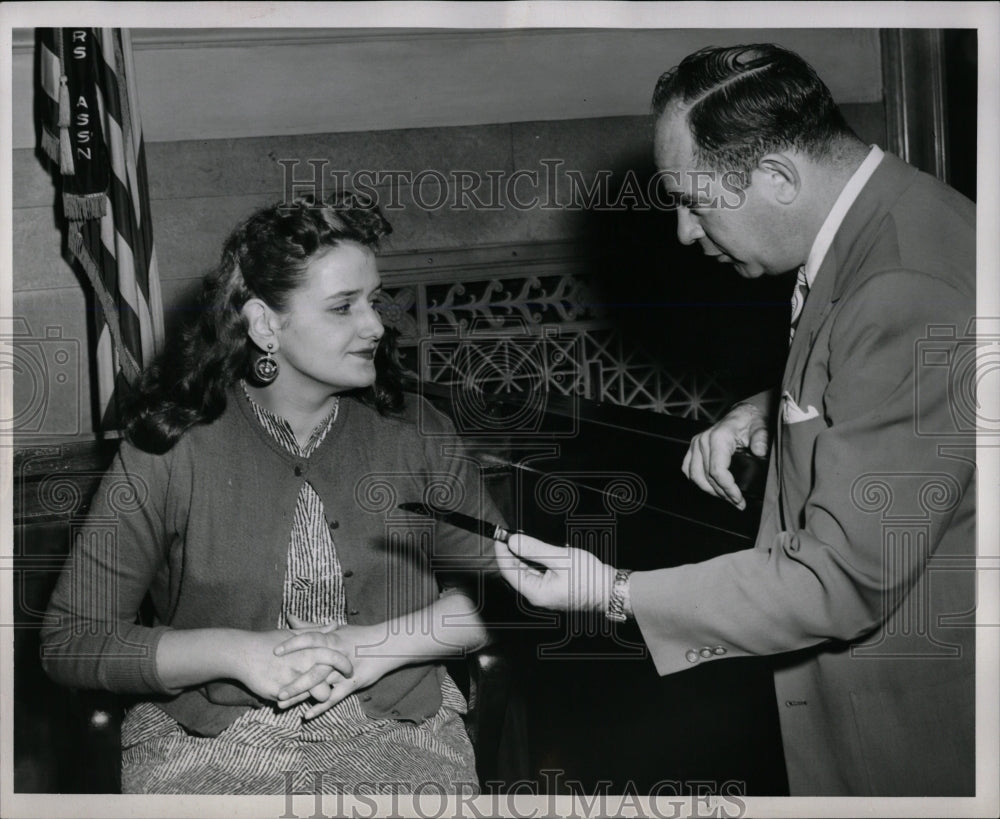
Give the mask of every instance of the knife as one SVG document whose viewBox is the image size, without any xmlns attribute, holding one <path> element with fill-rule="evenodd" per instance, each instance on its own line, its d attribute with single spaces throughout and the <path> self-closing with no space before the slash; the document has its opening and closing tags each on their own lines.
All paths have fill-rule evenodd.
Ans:
<svg viewBox="0 0 1000 819">
<path fill-rule="evenodd" d="M 500 526 L 460 512 L 436 508 L 420 503 L 407 502 L 399 504 L 398 508 L 408 512 L 424 515 L 450 524 L 466 531 L 480 536 L 489 539 L 507 543 L 512 533 Z"/>
</svg>

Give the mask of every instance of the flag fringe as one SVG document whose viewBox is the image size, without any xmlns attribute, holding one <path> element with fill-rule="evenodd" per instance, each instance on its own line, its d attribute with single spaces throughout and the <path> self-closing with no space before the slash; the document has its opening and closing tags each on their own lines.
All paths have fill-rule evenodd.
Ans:
<svg viewBox="0 0 1000 819">
<path fill-rule="evenodd" d="M 70 102 L 67 77 L 63 74 L 60 79 L 58 106 L 59 149 L 60 169 L 63 176 L 75 175 L 75 170 L 72 152 L 72 144 L 69 129 L 71 122 Z"/>
<path fill-rule="evenodd" d="M 63 209 L 66 216 L 69 220 L 82 221 L 100 218 L 107 214 L 107 194 L 103 193 L 80 195 L 63 193 Z"/>
<path fill-rule="evenodd" d="M 54 163 L 60 163 L 60 145 L 58 137 L 49 132 L 47 129 L 43 129 L 41 135 L 41 148 L 48 158 Z"/>
<path fill-rule="evenodd" d="M 113 339 L 120 366 L 129 384 L 137 383 L 142 370 L 122 340 L 116 305 L 101 281 L 98 267 L 85 245 L 82 234 L 71 225 L 68 234 L 68 246 L 87 274 L 94 292 L 104 313 L 107 325 Z"/>
</svg>

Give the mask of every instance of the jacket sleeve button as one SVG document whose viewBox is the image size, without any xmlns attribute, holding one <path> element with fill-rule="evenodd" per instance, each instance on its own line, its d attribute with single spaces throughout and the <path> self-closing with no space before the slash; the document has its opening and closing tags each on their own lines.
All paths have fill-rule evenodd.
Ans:
<svg viewBox="0 0 1000 819">
<path fill-rule="evenodd" d="M 699 653 L 692 649 L 687 651 L 685 657 L 689 663 L 697 663 L 699 660 Z"/>
<path fill-rule="evenodd" d="M 710 658 L 713 654 L 712 649 L 708 647 L 703 647 L 700 651 L 701 657 L 706 658 Z"/>
<path fill-rule="evenodd" d="M 295 466 L 294 470 L 294 474 L 299 477 L 302 476 L 303 472 L 302 468 L 299 466 Z"/>
<path fill-rule="evenodd" d="M 329 527 L 331 530 L 335 530 L 339 528 L 339 521 L 334 520 L 329 522 Z"/>
<path fill-rule="evenodd" d="M 723 655 L 727 653 L 727 649 L 723 646 L 716 646 L 712 648 L 713 654 L 718 655 Z"/>
<path fill-rule="evenodd" d="M 347 569 L 342 572 L 342 576 L 345 578 L 349 578 L 353 576 L 353 570 Z"/>
</svg>

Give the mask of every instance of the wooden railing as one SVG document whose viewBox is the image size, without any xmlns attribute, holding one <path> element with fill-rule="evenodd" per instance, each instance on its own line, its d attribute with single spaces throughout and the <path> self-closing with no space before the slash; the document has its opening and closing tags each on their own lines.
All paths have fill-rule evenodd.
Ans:
<svg viewBox="0 0 1000 819">
<path fill-rule="evenodd" d="M 628 407 L 704 421 L 714 420 L 735 400 L 726 387 L 704 369 L 669 367 L 625 337 L 610 317 L 598 285 L 595 265 L 604 264 L 577 242 L 546 242 L 381 256 L 379 261 L 386 297 L 383 319 L 398 331 L 404 363 L 418 381 L 466 390 L 471 384 L 490 395 L 525 399 L 544 394 Z"/>
</svg>

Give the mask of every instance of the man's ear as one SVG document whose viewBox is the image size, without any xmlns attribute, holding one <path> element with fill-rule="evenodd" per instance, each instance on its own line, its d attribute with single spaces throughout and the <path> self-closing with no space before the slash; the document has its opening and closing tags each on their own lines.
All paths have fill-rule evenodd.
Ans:
<svg viewBox="0 0 1000 819">
<path fill-rule="evenodd" d="M 769 191 L 776 202 L 784 205 L 791 204 L 797 197 L 801 189 L 802 180 L 794 160 L 785 153 L 769 153 L 761 158 L 756 169 L 756 173 L 764 175 L 762 181 Z"/>
<path fill-rule="evenodd" d="M 242 308 L 242 314 L 247 323 L 247 335 L 260 350 L 273 352 L 277 351 L 279 344 L 275 331 L 278 326 L 277 316 L 271 308 L 260 299 L 255 298 L 247 301 Z"/>
</svg>

